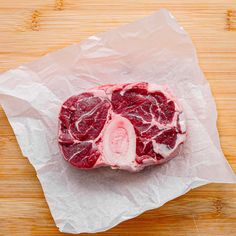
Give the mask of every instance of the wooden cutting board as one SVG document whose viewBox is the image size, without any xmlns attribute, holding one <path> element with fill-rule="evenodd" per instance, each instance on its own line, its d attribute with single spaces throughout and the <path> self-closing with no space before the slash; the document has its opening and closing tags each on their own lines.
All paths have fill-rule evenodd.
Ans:
<svg viewBox="0 0 236 236">
<path fill-rule="evenodd" d="M 218 126 L 223 151 L 232 167 L 236 172 L 236 0 L 202 0 L 198 1 L 194 0 L 118 0 L 114 1 L 110 0 L 43 0 L 0 0 L 0 70 L 4 71 L 35 59 L 47 53 L 82 40 L 93 34 L 111 29 L 117 26 L 136 20 L 152 13 L 163 7 L 168 8 L 176 17 L 178 21 L 191 36 L 196 47 L 201 67 L 211 86 L 216 102 L 219 115 Z M 122 223 L 112 229 L 97 235 L 154 235 L 158 236 L 175 235 L 207 236 L 224 235 L 232 236 L 236 234 L 236 185 L 212 184 L 194 190 L 183 196 L 170 202 L 158 209 L 149 211 L 133 219 Z M 53 236 L 62 235 L 55 226 L 34 169 L 22 155 L 11 128 L 2 109 L 0 109 L 0 236 L 32 235 Z"/>
</svg>

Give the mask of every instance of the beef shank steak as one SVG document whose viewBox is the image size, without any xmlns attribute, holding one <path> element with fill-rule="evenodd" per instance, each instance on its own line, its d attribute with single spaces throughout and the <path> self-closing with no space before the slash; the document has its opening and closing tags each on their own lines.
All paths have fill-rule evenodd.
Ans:
<svg viewBox="0 0 236 236">
<path fill-rule="evenodd" d="M 138 171 L 149 165 L 164 163 L 178 154 L 180 146 L 186 140 L 186 126 L 183 112 L 171 93 L 168 86 L 162 86 L 140 82 L 141 83 L 118 84 L 106 85 L 97 87 L 75 96 L 70 97 L 63 103 L 59 116 L 59 145 L 65 159 L 73 165 L 79 168 L 88 169 L 96 167 L 105 166 L 132 171 Z"/>
</svg>

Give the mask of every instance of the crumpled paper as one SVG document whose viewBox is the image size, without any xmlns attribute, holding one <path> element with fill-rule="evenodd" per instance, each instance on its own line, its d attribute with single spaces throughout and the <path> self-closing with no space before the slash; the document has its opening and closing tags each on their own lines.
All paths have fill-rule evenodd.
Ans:
<svg viewBox="0 0 236 236">
<path fill-rule="evenodd" d="M 198 186 L 212 182 L 235 183 L 235 176 L 229 166 L 220 148 L 218 133 L 216 127 L 216 109 L 209 86 L 199 67 L 195 49 L 188 35 L 167 10 L 163 9 L 158 12 L 141 20 L 89 38 L 81 43 L 70 46 L 58 51 L 47 55 L 33 62 L 8 71 L 0 76 L 0 99 L 24 156 L 26 156 L 37 171 L 37 175 L 42 185 L 45 196 L 56 224 L 61 232 L 75 233 L 104 231 L 123 221 L 134 217 L 147 210 L 159 207 L 168 201 L 177 197 Z M 65 162 L 59 150 L 57 141 L 58 123 L 58 115 L 61 104 L 71 95 L 79 94 L 89 88 L 103 84 L 136 82 L 143 81 L 160 84 L 168 84 L 177 97 L 186 115 L 188 131 L 188 136 L 182 154 L 162 166 L 150 167 L 138 173 L 129 173 L 124 171 L 101 168 L 90 171 L 79 170 Z"/>
</svg>

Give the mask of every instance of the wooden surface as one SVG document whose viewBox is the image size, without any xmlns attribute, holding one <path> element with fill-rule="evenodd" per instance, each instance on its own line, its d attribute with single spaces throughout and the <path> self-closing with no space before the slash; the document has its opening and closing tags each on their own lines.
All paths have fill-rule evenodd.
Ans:
<svg viewBox="0 0 236 236">
<path fill-rule="evenodd" d="M 172 11 L 179 22 L 191 36 L 197 49 L 201 67 L 210 83 L 216 101 L 219 114 L 218 125 L 223 150 L 232 167 L 236 172 L 236 0 L 231 1 L 227 0 L 218 1 L 208 0 L 203 1 L 163 0 L 118 0 L 114 1 L 84 0 L 20 0 L 0 0 L 0 70 L 4 71 L 35 59 L 47 53 L 83 39 L 95 33 L 108 30 L 122 24 L 130 22 L 152 13 L 161 7 L 165 7 Z M 176 235 L 204 235 L 208 236 L 223 235 L 231 236 L 236 235 L 236 185 L 212 184 L 194 190 L 156 210 L 149 211 L 134 219 L 124 222 L 112 229 L 97 235 L 153 235 L 157 236 Z M 0 109 L 0 235 L 34 235 L 53 236 L 62 235 L 55 226 L 34 169 L 22 155 L 11 128 L 2 109 Z"/>
</svg>

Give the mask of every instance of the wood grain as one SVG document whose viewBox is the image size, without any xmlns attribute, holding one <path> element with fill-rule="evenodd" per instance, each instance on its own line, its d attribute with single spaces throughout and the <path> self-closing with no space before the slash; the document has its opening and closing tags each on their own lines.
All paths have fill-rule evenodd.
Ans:
<svg viewBox="0 0 236 236">
<path fill-rule="evenodd" d="M 201 67 L 211 86 L 216 102 L 219 115 L 218 126 L 222 147 L 225 154 L 232 167 L 236 172 L 236 0 L 202 0 L 198 1 L 192 0 L 119 0 L 115 1 L 95 0 L 20 0 L 2 1 L 0 3 L 0 71 L 4 71 L 35 59 L 47 53 L 63 47 L 75 42 L 79 42 L 89 36 L 99 32 L 108 30 L 120 25 L 131 22 L 152 13 L 162 7 L 168 8 L 176 17 L 179 22 L 191 36 L 196 47 Z M 124 222 L 112 229 L 97 235 L 154 235 L 158 236 L 187 235 L 195 236 L 236 235 L 236 185 L 212 184 L 194 190 L 183 196 L 170 202 L 158 209 L 149 211 L 134 219 Z M 53 236 L 62 235 L 55 226 L 34 169 L 22 155 L 11 128 L 2 109 L 0 109 L 0 235 L 34 235 Z"/>
</svg>

